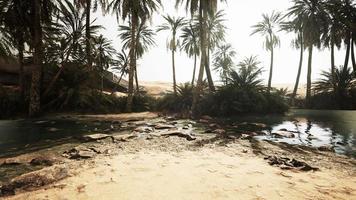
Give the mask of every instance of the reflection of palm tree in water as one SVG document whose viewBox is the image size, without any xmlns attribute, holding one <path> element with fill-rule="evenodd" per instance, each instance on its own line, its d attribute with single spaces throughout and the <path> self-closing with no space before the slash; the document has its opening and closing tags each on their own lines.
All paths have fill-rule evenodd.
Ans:
<svg viewBox="0 0 356 200">
<path fill-rule="evenodd" d="M 313 126 L 311 121 L 308 119 L 307 122 L 307 126 L 305 132 L 308 136 L 307 137 L 309 141 L 306 142 L 311 143 L 310 140 L 312 139 L 311 136 L 312 136 L 310 132 L 310 131 L 312 127 Z"/>
<path fill-rule="evenodd" d="M 300 124 L 299 126 L 299 121 L 296 119 L 294 119 L 292 123 L 295 125 L 295 129 L 297 132 L 299 141 L 304 144 L 304 142 L 301 137 L 301 133 L 299 128 Z"/>
</svg>

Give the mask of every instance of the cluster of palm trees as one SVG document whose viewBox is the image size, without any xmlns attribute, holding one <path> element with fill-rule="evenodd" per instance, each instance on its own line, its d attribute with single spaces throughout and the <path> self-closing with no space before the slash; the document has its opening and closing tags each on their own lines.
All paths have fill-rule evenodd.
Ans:
<svg viewBox="0 0 356 200">
<path fill-rule="evenodd" d="M 148 23 L 154 13 L 158 12 L 162 5 L 162 0 L 31 0 L 27 1 L 19 0 L 2 0 L 0 4 L 0 52 L 2 57 L 10 57 L 16 55 L 20 68 L 20 75 L 19 84 L 23 94 L 25 89 L 23 77 L 23 68 L 26 56 L 31 56 L 33 68 L 30 87 L 29 112 L 30 116 L 36 116 L 41 110 L 41 97 L 46 96 L 59 78 L 67 63 L 84 63 L 88 71 L 99 69 L 101 75 L 110 67 L 119 69 L 120 81 L 124 75 L 128 73 L 128 95 L 126 108 L 128 112 L 132 111 L 133 96 L 139 92 L 137 69 L 137 60 L 155 44 L 154 37 L 156 31 L 150 28 Z M 295 98 L 301 72 L 304 49 L 308 50 L 307 92 L 306 101 L 310 101 L 312 84 L 311 83 L 312 57 L 314 48 L 331 48 L 331 74 L 335 73 L 335 64 L 334 51 L 344 43 L 346 47 L 344 69 L 348 68 L 350 57 L 354 71 L 356 71 L 354 48 L 356 41 L 356 9 L 355 2 L 351 0 L 293 0 L 293 5 L 285 15 L 275 11 L 270 15 L 265 14 L 262 21 L 253 26 L 252 34 L 260 33 L 265 39 L 264 46 L 271 55 L 271 59 L 267 91 L 271 90 L 273 70 L 274 50 L 280 43 L 278 32 L 282 30 L 295 34 L 294 47 L 299 48 L 301 55 L 295 87 L 291 98 Z M 218 4 L 227 0 L 176 0 L 176 7 L 184 6 L 187 12 L 191 14 L 191 19 L 185 19 L 180 17 L 164 16 L 165 23 L 159 26 L 157 31 L 170 31 L 167 47 L 171 51 L 173 76 L 173 92 L 177 94 L 175 55 L 178 50 L 182 50 L 190 57 L 194 59 L 194 69 L 191 83 L 194 84 L 192 110 L 193 115 L 197 113 L 197 106 L 203 90 L 204 82 L 203 78 L 206 73 L 209 90 L 213 92 L 215 88 L 211 73 L 211 62 L 215 70 L 220 72 L 223 82 L 227 83 L 234 67 L 233 58 L 236 54 L 231 45 L 225 43 L 224 13 L 218 10 Z M 116 15 L 118 22 L 126 25 L 119 26 L 119 37 L 122 41 L 123 50 L 119 53 L 111 46 L 111 41 L 98 33 L 102 27 L 93 24 L 95 20 L 91 19 L 91 13 L 95 12 L 98 8 L 102 8 L 102 13 Z M 41 80 L 42 68 L 54 63 L 58 66 L 58 71 L 41 94 Z M 244 59 L 254 66 L 258 63 L 254 57 Z M 260 74 L 260 69 L 253 68 L 255 73 Z M 136 79 L 136 90 L 133 86 Z M 200 65 L 196 64 L 200 57 Z"/>
</svg>

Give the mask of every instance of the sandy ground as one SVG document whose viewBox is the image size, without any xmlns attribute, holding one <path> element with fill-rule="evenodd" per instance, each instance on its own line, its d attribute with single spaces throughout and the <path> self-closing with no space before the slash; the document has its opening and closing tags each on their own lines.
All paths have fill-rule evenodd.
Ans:
<svg viewBox="0 0 356 200">
<path fill-rule="evenodd" d="M 38 200 L 56 199 L 60 200 L 69 199 L 97 200 L 102 199 L 139 200 L 196 199 L 206 200 L 225 199 L 308 199 L 312 200 L 343 199 L 347 200 L 356 199 L 356 186 L 355 169 L 348 163 L 349 159 L 335 158 L 342 163 L 326 166 L 325 163 L 332 162 L 328 156 L 323 155 L 316 161 L 309 161 L 313 164 L 319 162 L 320 171 L 312 172 L 287 171 L 271 166 L 251 149 L 248 148 L 248 142 L 240 141 L 222 145 L 212 144 L 197 147 L 195 142 L 189 143 L 184 139 L 172 137 L 171 138 L 147 140 L 137 140 L 116 146 L 118 153 L 110 156 L 99 156 L 92 160 L 84 161 L 75 171 L 72 176 L 45 188 L 36 191 L 21 193 L 7 199 L 16 200 L 28 199 Z M 310 159 L 308 154 L 305 159 Z"/>
</svg>

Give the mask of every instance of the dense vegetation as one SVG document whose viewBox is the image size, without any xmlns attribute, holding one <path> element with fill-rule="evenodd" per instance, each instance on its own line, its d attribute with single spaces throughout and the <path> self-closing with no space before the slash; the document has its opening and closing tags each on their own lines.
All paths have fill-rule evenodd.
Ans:
<svg viewBox="0 0 356 200">
<path fill-rule="evenodd" d="M 287 102 L 310 108 L 356 109 L 355 81 L 356 65 L 354 48 L 356 44 L 356 3 L 351 0 L 292 0 L 293 4 L 285 13 L 279 12 L 263 15 L 263 20 L 252 27 L 251 35 L 260 34 L 264 39 L 264 47 L 271 55 L 268 84 L 264 86 L 260 76 L 262 70 L 256 57 L 252 56 L 238 63 L 235 62 L 235 50 L 225 39 L 225 19 L 224 12 L 218 9 L 219 0 L 176 0 L 176 7 L 184 6 L 191 15 L 191 19 L 165 15 L 165 23 L 157 27 L 153 27 L 148 23 L 153 13 L 158 12 L 162 6 L 161 0 L 33 0 L 29 1 L 15 0 L 2 0 L 0 4 L 0 59 L 17 63 L 19 67 L 18 89 L 0 86 L 0 116 L 12 115 L 18 112 L 27 113 L 31 116 L 38 116 L 41 112 L 54 111 L 102 112 L 128 112 L 153 109 L 182 112 L 195 116 L 202 114 L 227 115 L 251 112 L 262 113 L 287 111 Z M 170 37 L 167 45 L 172 57 L 173 79 L 173 93 L 165 96 L 156 103 L 141 90 L 137 74 L 137 62 L 155 43 L 155 31 L 170 31 Z M 285 90 L 276 90 L 272 86 L 274 59 L 274 51 L 282 42 L 278 37 L 282 30 L 296 35 L 292 46 L 300 50 L 300 61 L 294 89 L 292 93 L 287 95 Z M 111 41 L 99 33 L 104 27 L 95 24 L 95 20 L 90 15 L 100 7 L 104 14 L 116 15 L 119 23 L 119 37 L 122 41 L 123 49 L 117 50 L 111 45 Z M 177 86 L 175 74 L 175 53 L 181 50 L 194 60 L 194 64 L 191 83 Z M 322 72 L 322 80 L 312 84 L 311 77 L 313 52 L 315 48 L 321 49 L 325 48 L 330 49 L 330 67 L 326 72 Z M 119 97 L 103 91 L 113 90 L 117 85 L 107 81 L 107 71 L 112 71 L 118 74 L 120 83 L 127 74 L 128 81 L 127 97 Z M 308 53 L 306 101 L 296 97 L 305 49 Z M 346 47 L 345 64 L 337 69 L 334 59 L 335 48 Z M 216 85 L 211 74 L 211 69 L 218 71 L 221 77 L 221 84 Z M 30 74 L 26 73 L 25 66 L 31 66 Z M 207 78 L 203 79 L 205 73 Z"/>
</svg>

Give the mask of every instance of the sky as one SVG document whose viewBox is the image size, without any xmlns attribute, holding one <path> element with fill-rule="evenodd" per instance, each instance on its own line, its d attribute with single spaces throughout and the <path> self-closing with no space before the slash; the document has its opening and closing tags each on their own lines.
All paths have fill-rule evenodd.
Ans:
<svg viewBox="0 0 356 200">
<path fill-rule="evenodd" d="M 270 62 L 270 53 L 264 50 L 263 45 L 263 38 L 258 34 L 250 36 L 252 30 L 251 26 L 262 20 L 262 14 L 265 13 L 269 14 L 273 11 L 285 12 L 291 5 L 291 1 L 287 0 L 227 0 L 227 3 L 219 3 L 218 10 L 224 10 L 226 20 L 225 24 L 227 28 L 226 42 L 232 44 L 237 54 L 235 58 L 236 63 L 252 55 L 257 56 L 264 70 L 262 76 L 267 82 Z M 157 32 L 156 39 L 157 45 L 151 48 L 138 62 L 138 75 L 140 81 L 157 81 L 172 82 L 172 68 L 171 55 L 167 48 L 166 42 L 169 37 L 169 32 Z M 281 40 L 281 46 L 275 50 L 274 70 L 272 84 L 294 84 L 298 68 L 300 51 L 291 47 L 291 41 L 295 35 L 282 32 L 277 32 Z M 111 40 L 113 45 L 117 50 L 121 50 L 121 42 L 118 36 L 118 23 L 115 16 L 107 15 L 103 17 L 99 11 L 94 14 L 97 19 L 96 23 L 102 25 L 106 28 L 101 33 Z M 168 14 L 172 16 L 190 18 L 190 13 L 187 14 L 183 6 L 177 10 L 175 7 L 175 0 L 162 0 L 164 8 L 152 17 L 151 26 L 155 31 L 157 26 L 164 23 L 163 15 Z M 191 81 L 193 70 L 193 59 L 188 58 L 184 52 L 177 52 L 176 59 L 176 77 L 178 82 L 182 83 Z M 317 81 L 322 70 L 328 70 L 330 67 L 330 53 L 328 49 L 318 50 L 314 48 L 313 56 L 312 71 L 312 79 Z M 305 52 L 302 72 L 301 77 L 301 84 L 306 83 L 307 61 L 307 52 Z M 337 66 L 342 65 L 345 53 L 343 48 L 335 53 L 336 61 Z M 220 80 L 218 73 L 213 72 L 213 78 L 216 82 Z M 120 21 L 120 24 L 124 22 Z"/>
</svg>

